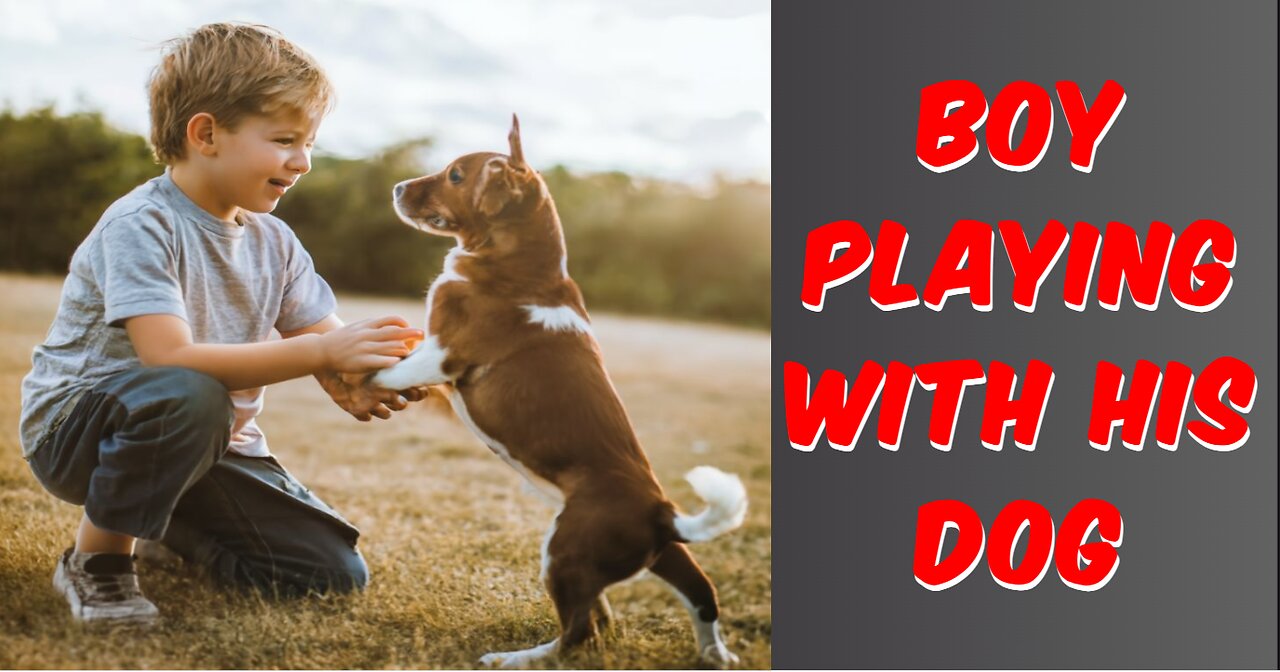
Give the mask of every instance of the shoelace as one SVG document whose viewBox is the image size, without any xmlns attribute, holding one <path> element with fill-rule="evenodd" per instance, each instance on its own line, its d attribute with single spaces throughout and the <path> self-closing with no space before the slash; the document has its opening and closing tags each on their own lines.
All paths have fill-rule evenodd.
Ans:
<svg viewBox="0 0 1280 672">
<path fill-rule="evenodd" d="M 78 572 L 77 583 L 83 599 L 87 602 L 104 604 L 125 602 L 137 599 L 144 599 L 138 585 L 134 568 L 134 557 L 123 554 L 95 554 L 85 560 Z"/>
<path fill-rule="evenodd" d="M 89 575 L 95 584 L 94 596 L 105 602 L 121 602 L 132 598 L 136 592 L 128 579 L 131 575 Z"/>
</svg>

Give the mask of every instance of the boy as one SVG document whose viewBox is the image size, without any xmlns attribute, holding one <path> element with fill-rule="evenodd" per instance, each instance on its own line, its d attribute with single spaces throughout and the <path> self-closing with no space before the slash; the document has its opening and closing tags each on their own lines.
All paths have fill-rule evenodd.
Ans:
<svg viewBox="0 0 1280 672">
<path fill-rule="evenodd" d="M 168 43 L 149 83 L 152 144 L 166 172 L 111 205 L 73 256 L 56 317 L 45 342 L 33 353 L 33 369 L 23 382 L 21 431 L 24 454 L 39 482 L 54 495 L 85 507 L 75 543 L 57 563 L 53 582 L 81 621 L 152 622 L 159 612 L 139 591 L 133 564 L 134 539 L 154 540 L 208 570 L 216 581 L 284 595 L 363 589 L 368 569 L 355 546 L 359 532 L 288 473 L 272 456 L 254 418 L 262 408 L 263 386 L 313 373 L 338 404 L 359 419 L 386 418 L 419 392 L 389 393 L 346 382 L 407 355 L 405 340 L 422 337 L 398 316 L 345 325 L 334 315 L 335 299 L 290 228 L 269 214 L 289 187 L 309 171 L 313 136 L 332 103 L 331 84 L 310 56 L 269 28 L 235 24 L 210 24 Z M 274 327 L 284 338 L 267 340 Z"/>
</svg>

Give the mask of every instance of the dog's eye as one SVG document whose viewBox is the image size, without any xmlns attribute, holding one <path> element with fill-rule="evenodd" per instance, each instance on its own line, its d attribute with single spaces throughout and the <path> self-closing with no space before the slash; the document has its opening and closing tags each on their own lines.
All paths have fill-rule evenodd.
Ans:
<svg viewBox="0 0 1280 672">
<path fill-rule="evenodd" d="M 456 184 L 460 183 L 463 179 L 463 176 L 460 170 L 456 166 L 449 171 L 448 178 L 451 183 Z"/>
</svg>

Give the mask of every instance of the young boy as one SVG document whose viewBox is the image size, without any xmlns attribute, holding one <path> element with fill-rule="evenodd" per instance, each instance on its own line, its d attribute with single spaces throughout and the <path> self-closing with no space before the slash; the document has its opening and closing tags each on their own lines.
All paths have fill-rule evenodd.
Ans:
<svg viewBox="0 0 1280 672">
<path fill-rule="evenodd" d="M 24 454 L 41 485 L 60 498 L 85 507 L 74 546 L 59 559 L 53 581 L 80 621 L 151 622 L 158 612 L 138 588 L 133 562 L 134 539 L 155 540 L 209 571 L 216 581 L 286 595 L 362 589 L 368 579 L 355 528 L 290 475 L 271 454 L 255 419 L 263 405 L 263 386 L 313 373 L 338 404 L 360 420 L 387 417 L 419 392 L 389 393 L 356 384 L 360 374 L 391 365 L 407 354 L 405 340 L 423 336 L 396 316 L 345 325 L 334 315 L 335 298 L 290 228 L 269 214 L 289 187 L 310 170 L 311 143 L 332 102 L 331 84 L 310 56 L 269 28 L 235 24 L 210 24 L 168 44 L 149 84 L 153 149 L 168 169 L 111 205 L 72 257 L 57 314 L 46 340 L 33 353 L 33 369 L 23 382 L 21 432 Z M 284 337 L 269 341 L 273 327 Z"/>
</svg>

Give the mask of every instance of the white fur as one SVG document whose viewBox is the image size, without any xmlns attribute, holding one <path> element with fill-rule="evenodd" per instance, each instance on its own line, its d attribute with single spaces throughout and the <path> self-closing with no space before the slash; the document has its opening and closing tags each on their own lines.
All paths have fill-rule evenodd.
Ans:
<svg viewBox="0 0 1280 672">
<path fill-rule="evenodd" d="M 440 285 L 450 282 L 459 281 L 466 282 L 467 278 L 459 273 L 456 269 L 456 265 L 460 257 L 472 256 L 472 253 L 466 250 L 459 244 L 450 250 L 450 252 L 445 257 L 441 274 L 436 277 L 432 284 L 430 292 L 432 292 Z M 432 304 L 430 300 L 431 293 L 427 303 L 429 309 Z"/>
<path fill-rule="evenodd" d="M 426 302 L 424 328 L 430 330 L 431 320 L 431 312 L 435 296 L 440 287 L 451 282 L 468 282 L 467 278 L 457 271 L 458 260 L 463 257 L 472 256 L 472 253 L 467 251 L 459 244 L 450 250 L 444 260 L 442 272 L 434 279 L 427 293 Z"/>
<path fill-rule="evenodd" d="M 551 331 L 559 331 L 578 332 L 588 334 L 592 333 L 589 323 L 578 313 L 568 306 L 548 306 L 524 305 L 524 309 L 530 313 L 530 323 L 538 324 Z"/>
<path fill-rule="evenodd" d="M 450 377 L 444 373 L 442 366 L 448 355 L 448 350 L 441 347 L 436 336 L 429 336 L 410 355 L 393 366 L 380 370 L 372 379 L 373 383 L 384 388 L 394 390 L 404 390 L 415 387 L 445 383 L 451 381 Z"/>
<path fill-rule="evenodd" d="M 697 515 L 678 514 L 674 522 L 677 532 L 685 539 L 692 542 L 705 541 L 736 528 L 742 524 L 747 508 L 747 500 L 744 486 L 738 477 L 709 466 L 700 466 L 689 471 L 685 477 L 695 491 L 709 506 Z"/>
<path fill-rule="evenodd" d="M 558 517 L 562 511 L 557 511 L 556 515 L 552 520 L 550 525 L 545 535 L 541 548 L 541 557 L 540 578 L 544 583 L 548 574 L 551 559 L 549 553 L 549 546 L 558 526 Z"/>
<path fill-rule="evenodd" d="M 729 651 L 720 631 L 718 620 L 708 622 L 701 619 L 696 608 L 686 596 L 668 582 L 668 586 L 684 606 L 688 612 L 694 627 L 697 645 L 701 659 L 722 669 L 726 669 L 739 661 L 738 657 Z"/>
<path fill-rule="evenodd" d="M 507 652 L 497 652 L 489 653 L 481 657 L 479 661 L 482 665 L 499 665 L 504 668 L 520 667 L 554 654 L 559 638 L 526 650 Z"/>
</svg>

